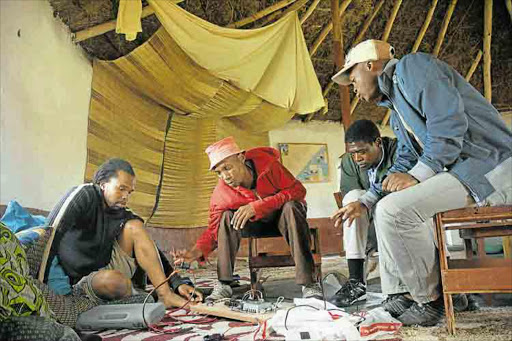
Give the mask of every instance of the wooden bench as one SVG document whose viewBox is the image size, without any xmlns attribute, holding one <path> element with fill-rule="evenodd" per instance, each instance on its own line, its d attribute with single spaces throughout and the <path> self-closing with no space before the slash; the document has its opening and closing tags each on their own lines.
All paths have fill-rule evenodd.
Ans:
<svg viewBox="0 0 512 341">
<path fill-rule="evenodd" d="M 263 268 L 276 267 L 287 267 L 296 266 L 290 252 L 289 248 L 284 250 L 268 252 L 263 252 L 258 249 L 259 244 L 265 243 L 265 239 L 279 237 L 284 238 L 277 232 L 260 236 L 248 235 L 248 256 L 250 273 L 251 289 L 262 291 L 262 286 L 260 280 L 260 274 L 259 270 Z M 311 235 L 310 242 L 315 267 L 314 274 L 314 278 L 317 282 L 321 280 L 321 264 L 322 262 L 320 244 L 320 236 L 319 229 L 315 227 L 310 227 L 310 231 Z"/>
<path fill-rule="evenodd" d="M 500 258 L 486 257 L 483 246 L 479 247 L 480 251 L 479 257 L 473 257 L 471 238 L 475 238 L 480 241 L 484 238 L 500 236 L 512 236 L 512 206 L 485 207 L 473 207 L 447 211 L 435 215 L 436 235 L 439 244 L 438 248 L 442 281 L 447 329 L 450 334 L 455 334 L 455 321 L 452 298 L 452 294 L 463 293 L 512 293 L 512 259 L 507 257 Z M 466 259 L 448 260 L 446 253 L 446 242 L 445 231 L 458 230 L 465 241 L 466 253 Z M 484 244 L 479 241 L 479 245 Z M 505 242 L 509 241 L 508 237 Z"/>
</svg>

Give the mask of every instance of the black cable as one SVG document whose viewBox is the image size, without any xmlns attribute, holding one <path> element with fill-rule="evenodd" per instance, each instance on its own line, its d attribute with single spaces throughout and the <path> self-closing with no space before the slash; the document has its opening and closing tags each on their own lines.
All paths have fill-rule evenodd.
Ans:
<svg viewBox="0 0 512 341">
<path fill-rule="evenodd" d="M 286 314 L 285 317 L 284 326 L 287 331 L 288 329 L 286 325 L 287 320 L 289 312 L 294 309 L 300 307 L 309 307 L 314 309 L 318 311 L 320 310 L 320 309 L 310 305 L 299 305 L 292 307 L 288 309 Z"/>
</svg>

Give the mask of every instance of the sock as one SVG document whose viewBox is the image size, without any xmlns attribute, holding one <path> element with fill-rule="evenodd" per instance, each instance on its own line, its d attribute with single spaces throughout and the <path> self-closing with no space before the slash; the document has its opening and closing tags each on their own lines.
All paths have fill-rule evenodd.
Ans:
<svg viewBox="0 0 512 341">
<path fill-rule="evenodd" d="M 349 274 L 349 279 L 353 279 L 358 281 L 359 282 L 364 283 L 364 259 L 348 259 L 347 262 L 348 262 Z"/>
</svg>

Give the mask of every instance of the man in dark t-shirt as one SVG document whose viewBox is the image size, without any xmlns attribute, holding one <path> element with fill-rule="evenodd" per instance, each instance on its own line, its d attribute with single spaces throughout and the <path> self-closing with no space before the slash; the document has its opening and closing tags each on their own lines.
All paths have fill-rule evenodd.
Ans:
<svg viewBox="0 0 512 341">
<path fill-rule="evenodd" d="M 48 218 L 47 223 L 54 228 L 55 234 L 48 253 L 44 256 L 40 279 L 48 283 L 55 291 L 65 294 L 66 287 L 70 289 L 72 285 L 78 285 L 83 289 L 88 297 L 97 302 L 122 298 L 136 293 L 131 281 L 138 266 L 146 272 L 152 284 L 158 286 L 174 271 L 166 258 L 158 249 L 144 228 L 144 221 L 127 208 L 128 200 L 135 188 L 135 174 L 130 164 L 122 159 L 110 159 L 100 166 L 94 176 L 93 183 L 84 184 L 71 189 L 53 209 Z M 175 306 L 182 306 L 194 292 L 194 300 L 202 300 L 202 295 L 187 284 L 178 276 L 174 274 L 169 281 L 170 285 L 162 285 L 156 291 L 160 300 L 168 307 Z"/>
</svg>

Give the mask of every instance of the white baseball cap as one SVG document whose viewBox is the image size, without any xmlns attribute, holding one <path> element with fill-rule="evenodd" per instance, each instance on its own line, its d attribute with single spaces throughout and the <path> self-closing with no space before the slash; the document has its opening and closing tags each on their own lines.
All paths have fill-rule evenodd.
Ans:
<svg viewBox="0 0 512 341">
<path fill-rule="evenodd" d="M 394 49 L 391 45 L 384 41 L 371 39 L 360 43 L 349 51 L 345 59 L 345 64 L 342 70 L 333 76 L 332 80 L 337 83 L 343 85 L 349 85 L 350 83 L 349 77 L 350 71 L 356 64 L 369 61 L 374 61 L 384 59 L 392 59 L 394 56 Z"/>
</svg>

